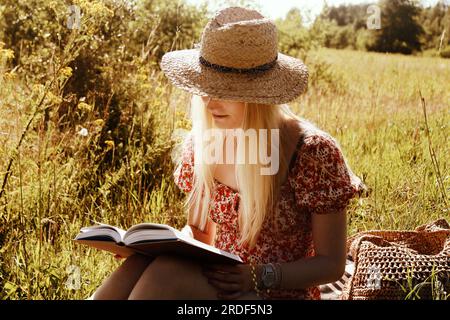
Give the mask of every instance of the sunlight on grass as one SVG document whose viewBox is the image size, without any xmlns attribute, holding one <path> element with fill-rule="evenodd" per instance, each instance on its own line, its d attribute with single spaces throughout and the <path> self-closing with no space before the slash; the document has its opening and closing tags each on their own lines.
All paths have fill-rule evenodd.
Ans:
<svg viewBox="0 0 450 320">
<path fill-rule="evenodd" d="M 4 68 L 0 69 L 0 155 L 1 184 L 10 159 L 14 159 L 1 201 L 0 237 L 1 249 L 0 272 L 3 298 L 22 299 L 84 299 L 91 295 L 107 275 L 120 264 L 110 254 L 74 244 L 72 240 L 82 226 L 98 221 L 128 228 L 133 224 L 145 221 L 167 223 L 179 229 L 186 223 L 181 205 L 183 197 L 172 181 L 173 164 L 170 154 L 174 144 L 170 137 L 174 128 L 190 128 L 186 115 L 188 103 L 186 95 L 164 83 L 160 74 L 154 72 L 149 79 L 144 68 L 142 80 L 134 84 L 137 92 L 145 92 L 145 103 L 140 102 L 127 110 L 132 140 L 100 145 L 106 123 L 99 121 L 87 106 L 79 109 L 86 114 L 76 130 L 57 131 L 57 123 L 38 117 L 37 125 L 29 128 L 21 145 L 17 147 L 29 119 L 46 89 L 41 87 L 28 88 Z M 332 71 L 342 76 L 344 93 L 327 92 L 318 87 L 310 87 L 308 93 L 291 106 L 294 111 L 336 137 L 353 171 L 372 189 L 367 197 L 353 200 L 348 210 L 349 234 L 368 229 L 410 229 L 438 218 L 449 218 L 447 193 L 450 183 L 448 142 L 450 117 L 448 110 L 450 98 L 448 83 L 450 76 L 450 61 L 436 58 L 426 58 L 324 49 L 313 53 L 332 65 Z M 71 265 L 79 272 L 79 289 L 68 286 L 75 274 Z M 429 141 L 419 90 L 425 99 L 429 133 Z M 430 143 L 436 155 L 434 165 L 430 152 Z M 118 154 L 122 148 L 127 151 Z"/>
</svg>

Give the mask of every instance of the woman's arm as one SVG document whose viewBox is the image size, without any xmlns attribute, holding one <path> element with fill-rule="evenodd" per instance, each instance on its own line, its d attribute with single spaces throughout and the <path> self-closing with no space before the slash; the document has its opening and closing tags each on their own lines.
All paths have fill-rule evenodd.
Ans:
<svg viewBox="0 0 450 320">
<path fill-rule="evenodd" d="M 196 239 L 200 241 L 210 245 L 214 245 L 214 240 L 216 228 L 216 223 L 214 223 L 208 216 L 208 220 L 205 232 L 202 232 L 201 230 L 194 226 L 190 226 L 193 231 L 194 237 Z"/>
<path fill-rule="evenodd" d="M 303 289 L 335 281 L 339 279 L 345 272 L 346 252 L 346 213 L 344 209 L 343 211 L 326 214 L 313 214 L 312 218 L 313 238 L 315 250 L 315 256 L 301 259 L 292 262 L 284 263 L 280 263 L 282 274 L 282 280 L 279 289 Z M 230 299 L 235 299 L 245 292 L 254 290 L 254 286 L 249 264 L 229 265 L 223 265 L 213 264 L 204 266 L 204 275 L 209 278 L 210 283 L 220 290 L 219 298 Z M 256 265 L 257 271 L 257 282 L 261 284 L 261 274 L 262 264 Z"/>
<path fill-rule="evenodd" d="M 195 209 L 191 208 L 188 214 L 187 223 L 185 227 L 183 227 L 182 231 L 188 234 L 197 240 L 209 245 L 214 245 L 214 241 L 216 230 L 216 223 L 211 220 L 209 216 L 207 217 L 207 221 L 204 232 L 199 229 L 194 221 L 194 210 Z M 199 211 L 202 207 L 202 202 L 201 201 Z"/>
<path fill-rule="evenodd" d="M 186 233 L 193 237 L 193 238 L 202 242 L 209 245 L 214 245 L 214 240 L 216 229 L 216 223 L 214 223 L 208 216 L 208 220 L 205 232 L 202 231 L 198 228 L 193 225 L 188 224 L 184 226 L 182 230 L 181 231 Z"/>
<path fill-rule="evenodd" d="M 280 287 L 288 289 L 296 289 L 312 287 L 318 285 L 336 281 L 345 273 L 346 253 L 346 209 L 339 212 L 327 214 L 312 214 L 312 228 L 315 253 L 315 257 L 310 257 L 287 263 L 281 263 L 282 275 L 282 281 Z"/>
</svg>

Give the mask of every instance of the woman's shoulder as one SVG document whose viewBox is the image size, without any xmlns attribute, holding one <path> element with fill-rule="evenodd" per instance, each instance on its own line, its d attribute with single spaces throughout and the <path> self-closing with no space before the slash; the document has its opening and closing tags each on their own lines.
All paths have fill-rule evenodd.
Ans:
<svg viewBox="0 0 450 320">
<path fill-rule="evenodd" d="M 346 206 L 348 200 L 358 194 L 361 195 L 367 188 L 360 178 L 353 173 L 337 139 L 327 132 L 316 127 L 305 131 L 304 142 L 298 153 L 297 158 L 291 173 L 291 185 L 294 189 L 297 201 L 300 206 L 305 206 L 316 212 L 330 212 L 334 208 L 342 208 Z"/>
<path fill-rule="evenodd" d="M 332 172 L 342 174 L 347 171 L 351 171 L 350 167 L 338 140 L 328 132 L 307 121 L 301 121 L 300 124 L 302 130 L 297 149 L 297 153 L 292 159 L 290 174 L 291 178 L 304 179 L 304 175 L 317 179 Z"/>
<path fill-rule="evenodd" d="M 306 120 L 302 119 L 297 121 L 300 129 L 300 137 L 298 143 L 298 151 L 297 158 L 304 155 L 308 156 L 308 153 L 321 151 L 320 153 L 341 151 L 341 147 L 337 139 L 328 132 L 320 128 L 313 123 Z M 317 156 L 320 154 L 316 154 Z"/>
</svg>

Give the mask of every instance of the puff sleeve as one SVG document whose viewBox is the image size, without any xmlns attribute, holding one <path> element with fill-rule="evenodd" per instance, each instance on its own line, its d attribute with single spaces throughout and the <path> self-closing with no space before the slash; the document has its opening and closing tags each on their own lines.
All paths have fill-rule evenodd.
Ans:
<svg viewBox="0 0 450 320">
<path fill-rule="evenodd" d="M 188 193 L 192 190 L 193 186 L 194 178 L 194 158 L 193 139 L 192 135 L 188 135 L 184 141 L 181 150 L 181 154 L 180 159 L 176 168 L 173 174 L 174 182 L 183 192 Z"/>
<path fill-rule="evenodd" d="M 308 209 L 312 213 L 323 214 L 336 212 L 346 207 L 351 199 L 365 190 L 365 186 L 357 176 L 353 174 L 347 163 L 345 158 L 338 144 L 334 138 L 328 135 L 319 134 L 315 134 L 305 138 L 305 142 L 299 150 L 294 167 L 293 180 L 291 184 L 294 190 L 296 204 L 300 207 Z"/>
</svg>

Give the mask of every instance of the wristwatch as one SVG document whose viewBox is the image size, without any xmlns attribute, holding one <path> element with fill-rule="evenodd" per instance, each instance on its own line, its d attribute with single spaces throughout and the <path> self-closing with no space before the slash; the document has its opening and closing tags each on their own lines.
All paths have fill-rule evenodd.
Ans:
<svg viewBox="0 0 450 320">
<path fill-rule="evenodd" d="M 272 288 L 275 283 L 276 278 L 275 273 L 275 269 L 273 264 L 269 263 L 270 264 L 265 264 L 262 266 L 262 270 L 261 279 L 263 284 L 265 288 Z"/>
</svg>

